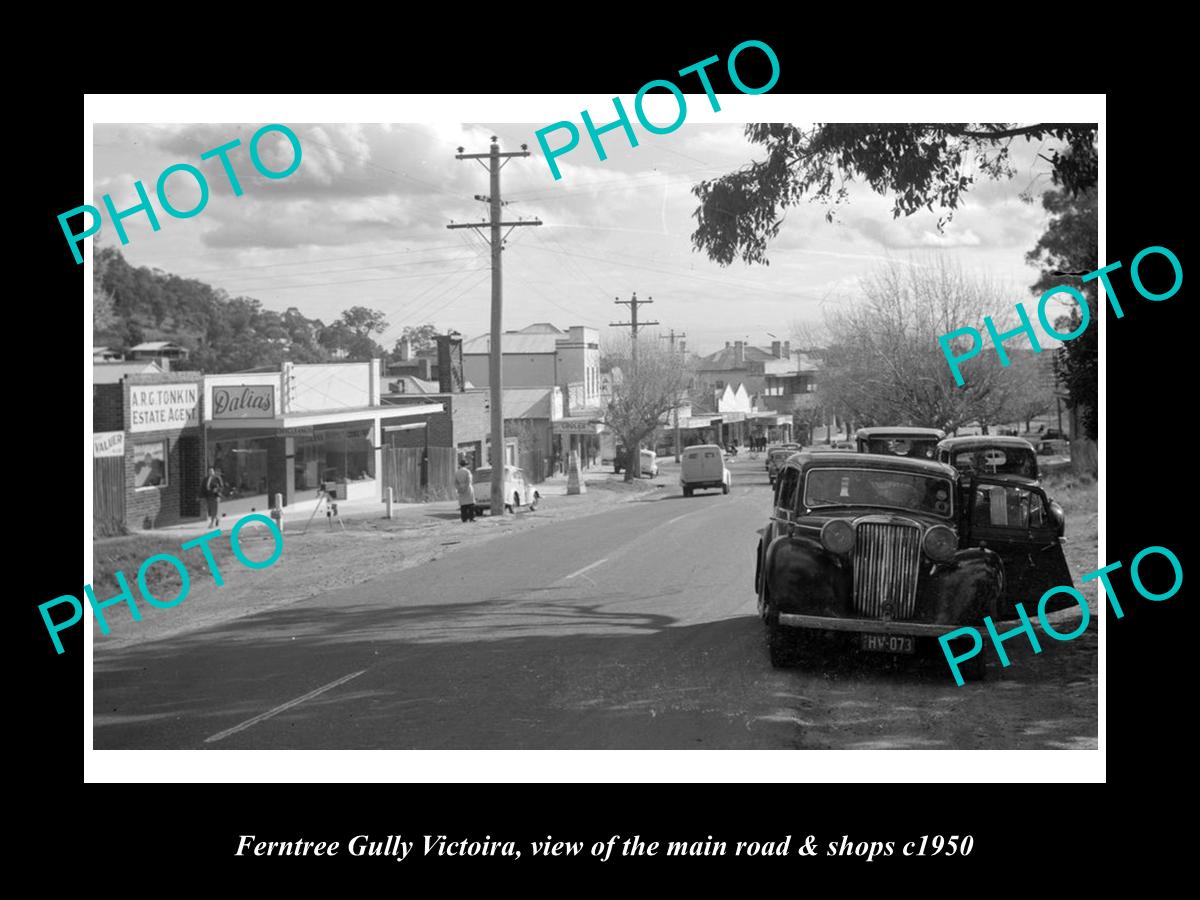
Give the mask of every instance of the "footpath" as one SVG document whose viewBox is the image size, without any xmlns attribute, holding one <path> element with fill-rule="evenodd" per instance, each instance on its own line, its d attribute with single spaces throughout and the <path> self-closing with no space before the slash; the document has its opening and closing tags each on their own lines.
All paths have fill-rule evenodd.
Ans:
<svg viewBox="0 0 1200 900">
<path fill-rule="evenodd" d="M 481 516 L 471 523 L 462 523 L 456 501 L 393 505 L 393 519 L 385 517 L 385 504 L 379 501 L 338 502 L 338 518 L 329 518 L 313 498 L 283 511 L 284 548 L 280 560 L 268 569 L 253 572 L 234 562 L 226 537 L 242 513 L 221 518 L 222 537 L 212 542 L 225 585 L 216 586 L 198 550 L 182 552 L 179 545 L 212 529 L 200 521 L 93 542 L 93 586 L 100 600 L 120 592 L 112 572 L 122 570 L 132 585 L 141 562 L 155 553 L 173 553 L 184 558 L 191 575 L 191 592 L 181 605 L 163 610 L 139 602 L 143 620 L 135 623 L 123 615 L 110 618 L 111 633 L 105 637 L 94 624 L 95 652 L 168 637 L 283 606 L 438 559 L 455 550 L 547 524 L 606 511 L 620 504 L 660 497 L 674 481 L 669 473 L 628 483 L 610 470 L 584 470 L 586 494 L 567 495 L 567 477 L 561 474 L 533 487 L 542 495 L 535 511 L 524 507 L 504 517 Z M 151 570 L 150 587 L 160 597 L 176 596 L 181 583 L 171 566 L 160 565 Z M 264 526 L 252 524 L 241 533 L 247 554 L 258 559 L 269 556 L 269 534 Z M 261 553 L 254 549 L 255 541 L 264 544 Z"/>
</svg>

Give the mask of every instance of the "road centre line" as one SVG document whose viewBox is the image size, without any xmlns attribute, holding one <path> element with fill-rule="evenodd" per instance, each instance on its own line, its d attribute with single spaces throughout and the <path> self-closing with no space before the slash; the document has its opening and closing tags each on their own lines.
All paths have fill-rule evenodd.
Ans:
<svg viewBox="0 0 1200 900">
<path fill-rule="evenodd" d="M 248 728 L 300 704 L 325 692 L 348 682 L 364 673 L 367 670 L 361 670 L 345 676 L 267 711 L 230 728 L 205 739 L 205 743 L 211 743 L 216 742 Z"/>
<path fill-rule="evenodd" d="M 603 558 L 578 570 L 575 572 L 565 576 L 563 580 L 570 580 L 608 561 L 607 558 Z"/>
</svg>

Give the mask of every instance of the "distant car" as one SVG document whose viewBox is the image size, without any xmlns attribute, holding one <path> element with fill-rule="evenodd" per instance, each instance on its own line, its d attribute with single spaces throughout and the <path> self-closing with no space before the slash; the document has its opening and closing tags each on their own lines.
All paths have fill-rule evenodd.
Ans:
<svg viewBox="0 0 1200 900">
<path fill-rule="evenodd" d="M 522 506 L 533 508 L 534 492 L 528 483 L 524 471 L 518 467 L 508 465 L 504 467 L 504 483 L 503 492 L 505 499 L 505 509 L 511 512 Z M 481 515 L 491 509 L 491 483 L 492 471 L 491 467 L 480 467 L 473 472 L 473 486 L 476 514 Z"/>
<path fill-rule="evenodd" d="M 817 653 L 818 642 L 839 643 L 869 652 L 942 655 L 938 637 L 963 626 L 977 627 L 985 615 L 997 620 L 1014 618 L 1016 602 L 1039 598 L 1050 588 L 1073 583 L 1046 494 L 1038 486 L 985 475 L 964 475 L 948 465 L 926 460 L 829 451 L 791 456 L 780 472 L 770 521 L 759 533 L 755 575 L 759 614 L 767 625 L 769 658 L 775 667 L 789 666 Z M 984 678 L 986 654 L 981 652 L 959 668 L 965 679 Z M 1065 608 L 1056 601 L 1047 608 Z"/>
<path fill-rule="evenodd" d="M 936 458 L 936 446 L 945 437 L 945 433 L 939 429 L 911 426 L 861 427 L 856 433 L 857 452 L 890 455 L 918 459 L 932 460 Z"/>
<path fill-rule="evenodd" d="M 655 451 L 647 449 L 640 450 L 640 472 L 642 476 L 652 478 L 658 476 L 658 470 L 657 459 Z"/>
<path fill-rule="evenodd" d="M 721 448 L 714 444 L 703 444 L 688 447 L 682 455 L 680 481 L 684 497 L 692 497 L 695 490 L 720 488 L 724 494 L 728 494 L 731 486 L 731 474 L 725 466 Z"/>
<path fill-rule="evenodd" d="M 852 451 L 856 450 L 856 446 L 854 442 L 849 440 L 841 440 L 835 441 L 828 445 L 831 450 L 845 450 Z"/>
<path fill-rule="evenodd" d="M 791 443 L 786 443 L 769 448 L 767 456 L 766 469 L 770 483 L 773 487 L 779 470 L 786 459 L 802 449 L 799 444 Z"/>
<path fill-rule="evenodd" d="M 658 473 L 655 451 L 643 448 L 640 452 L 641 466 L 641 477 L 656 477 Z M 629 467 L 631 456 L 628 450 L 621 448 L 617 450 L 613 465 L 615 473 L 619 474 Z"/>
</svg>

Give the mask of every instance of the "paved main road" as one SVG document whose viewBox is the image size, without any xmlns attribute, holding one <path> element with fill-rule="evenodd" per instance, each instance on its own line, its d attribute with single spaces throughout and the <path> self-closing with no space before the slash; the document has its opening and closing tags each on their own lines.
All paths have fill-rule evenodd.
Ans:
<svg viewBox="0 0 1200 900">
<path fill-rule="evenodd" d="M 809 669 L 778 671 L 769 667 L 753 589 L 753 552 L 771 500 L 762 462 L 743 458 L 733 463 L 734 489 L 682 498 L 671 467 L 660 477 L 665 489 L 606 512 L 506 535 L 400 573 L 188 634 L 96 654 L 94 673 L 94 748 L 137 748 L 428 748 L 629 748 L 1044 747 L 1089 745 L 1095 735 L 1094 700 L 1088 705 L 1085 662 L 1058 650 L 1057 661 L 1029 657 L 989 682 L 955 688 L 943 661 L 831 660 Z"/>
</svg>

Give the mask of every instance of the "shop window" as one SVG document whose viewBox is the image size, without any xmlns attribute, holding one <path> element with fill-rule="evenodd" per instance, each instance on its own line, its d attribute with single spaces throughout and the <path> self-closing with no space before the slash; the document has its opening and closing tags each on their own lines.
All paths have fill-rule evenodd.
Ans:
<svg viewBox="0 0 1200 900">
<path fill-rule="evenodd" d="M 374 478 L 374 449 L 369 438 L 370 428 L 365 427 L 356 429 L 317 430 L 312 438 L 297 442 L 295 454 L 295 486 L 297 490 L 316 490 L 323 482 L 364 480 Z"/>
<path fill-rule="evenodd" d="M 167 461 L 167 448 L 166 441 L 139 443 L 133 445 L 134 473 L 134 487 L 139 489 L 164 487 L 168 484 Z"/>
<path fill-rule="evenodd" d="M 212 445 L 211 462 L 220 475 L 224 484 L 224 496 L 229 499 L 268 494 L 267 474 L 269 438 L 242 438 L 242 439 L 217 441 Z"/>
</svg>

